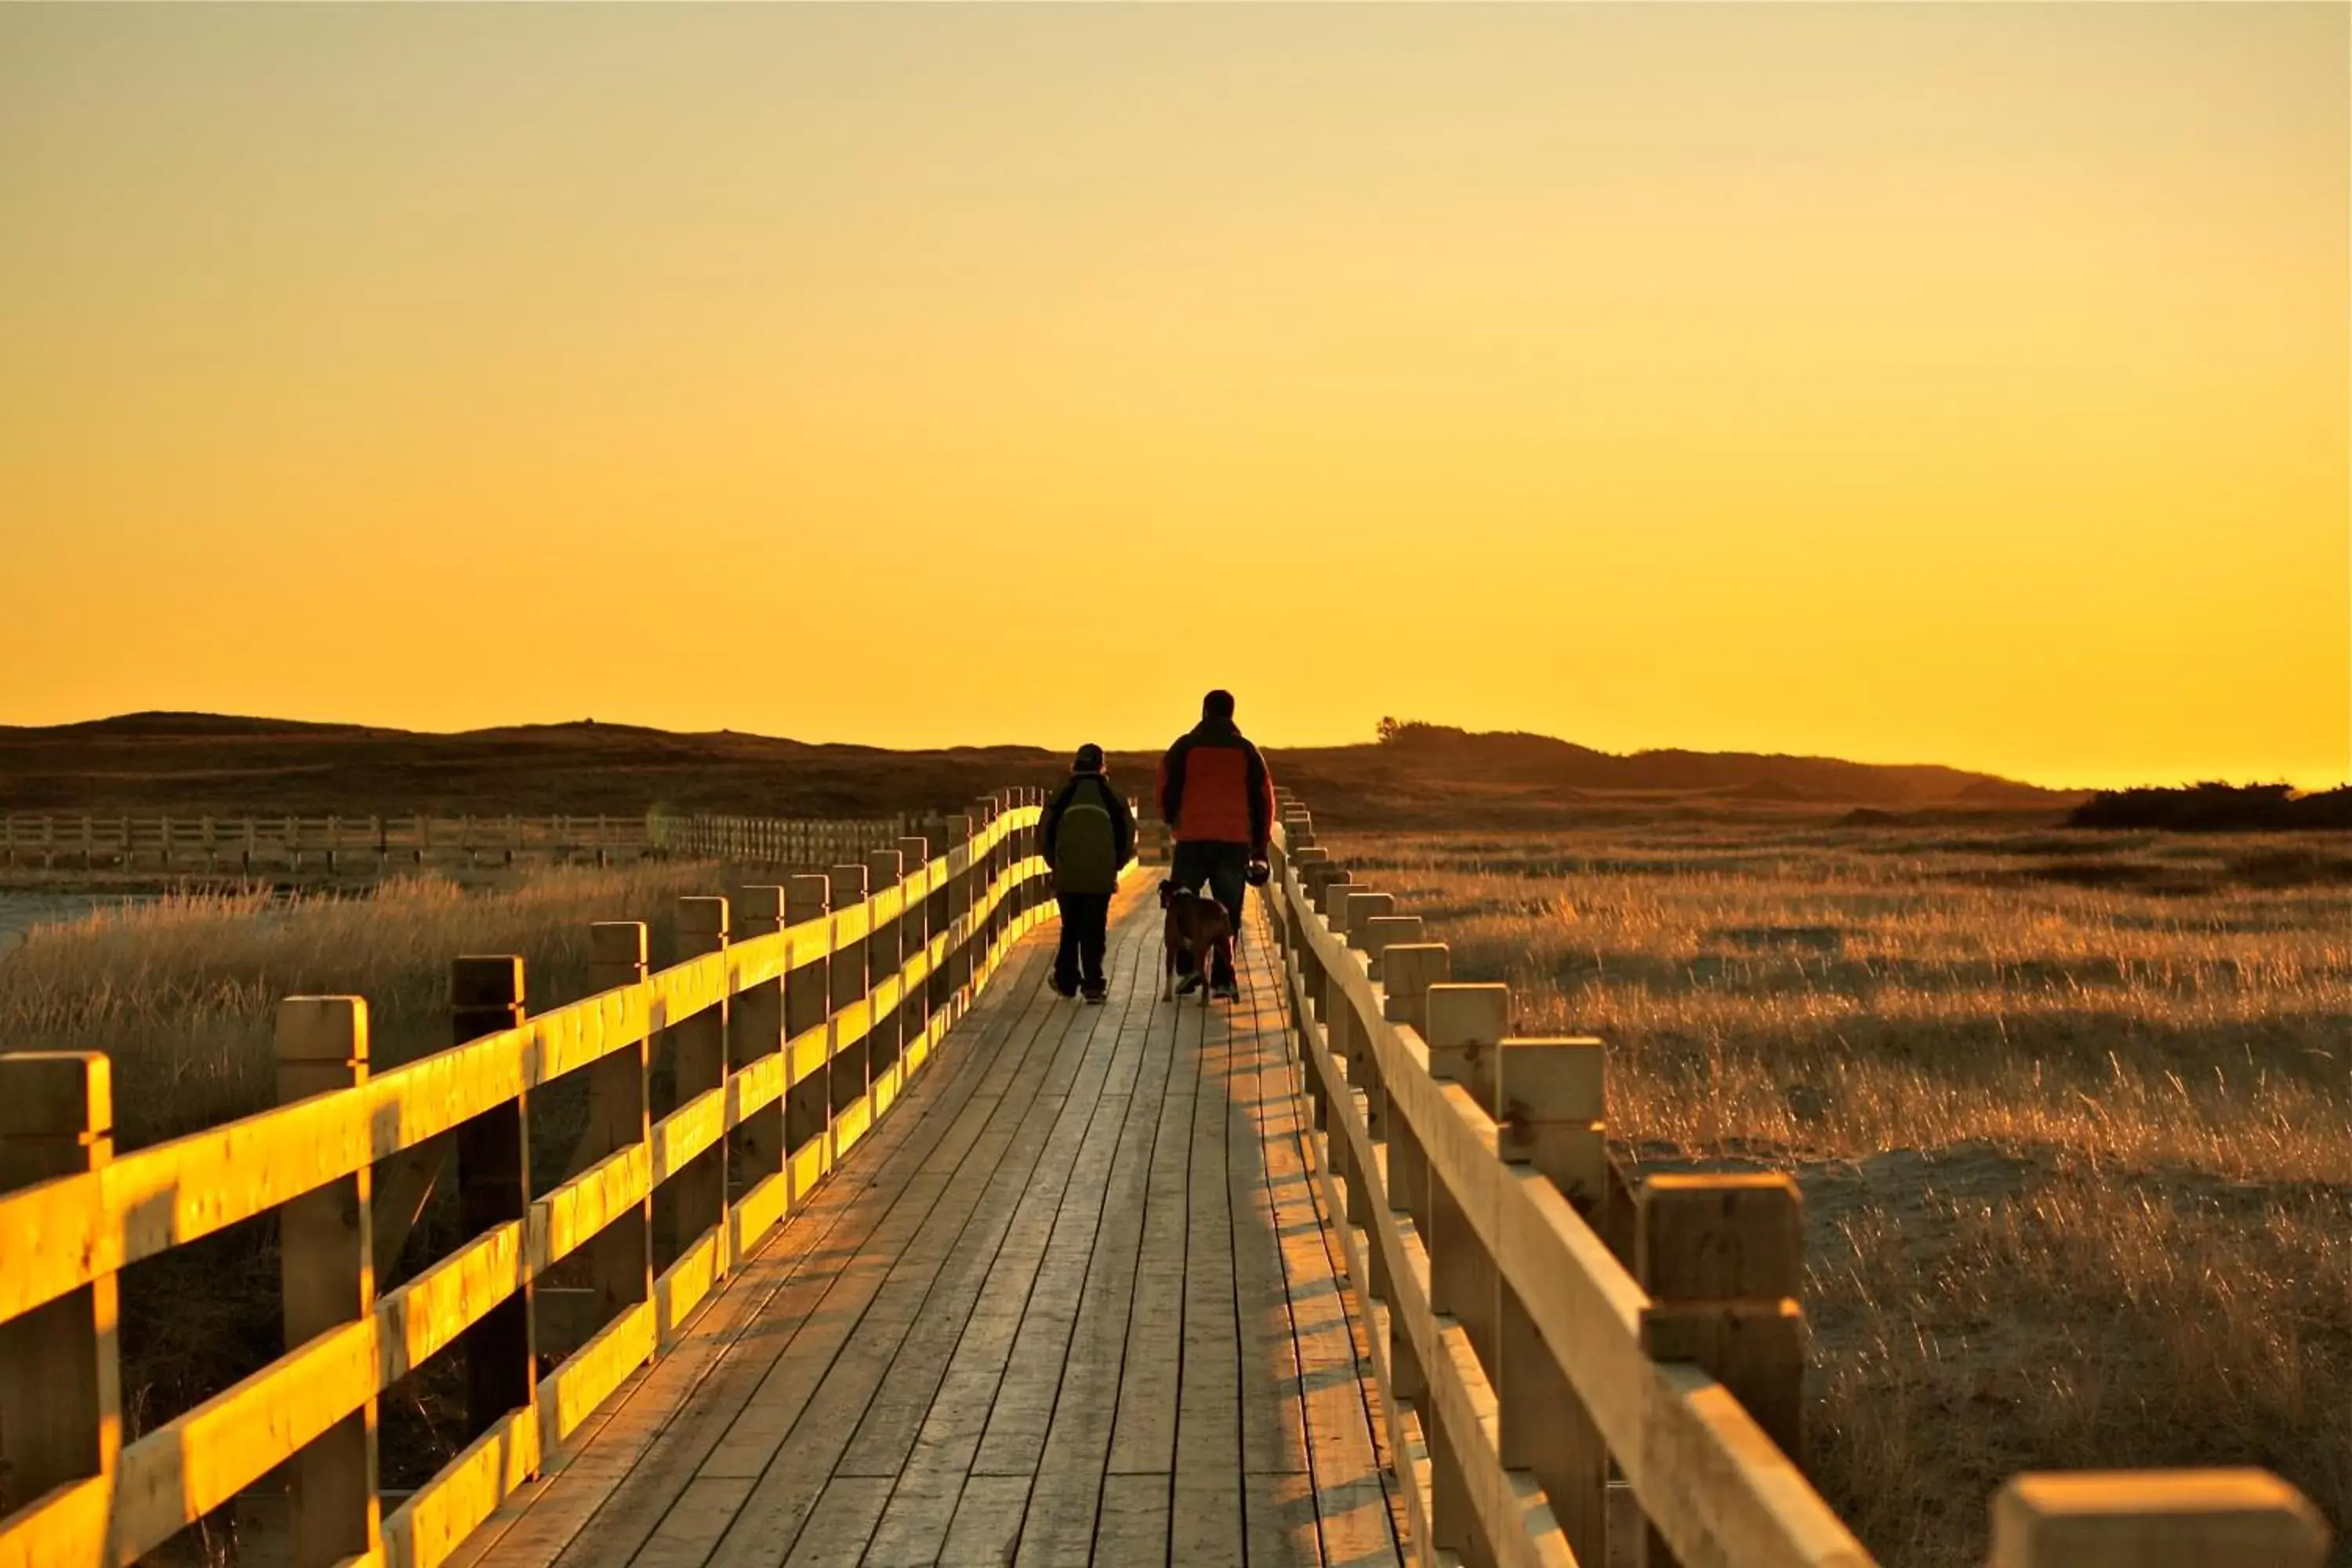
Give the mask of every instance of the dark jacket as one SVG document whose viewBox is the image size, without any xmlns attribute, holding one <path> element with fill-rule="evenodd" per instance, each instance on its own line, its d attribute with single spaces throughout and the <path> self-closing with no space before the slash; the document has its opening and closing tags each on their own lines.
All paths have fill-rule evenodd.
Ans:
<svg viewBox="0 0 2352 1568">
<path fill-rule="evenodd" d="M 1175 841 L 1244 844 L 1260 858 L 1266 855 L 1276 805 L 1270 774 L 1260 752 L 1229 720 L 1204 719 L 1170 748 L 1160 765 L 1160 798 L 1164 819 L 1171 825 Z"/>
<path fill-rule="evenodd" d="M 1114 834 L 1116 864 L 1122 866 L 1133 857 L 1136 836 L 1135 823 L 1125 798 L 1110 786 L 1105 775 L 1097 772 L 1074 773 L 1045 806 L 1040 824 L 1039 852 L 1050 866 L 1057 864 L 1056 844 L 1063 814 L 1080 789 L 1091 786 L 1098 791 L 1109 815 Z"/>
</svg>

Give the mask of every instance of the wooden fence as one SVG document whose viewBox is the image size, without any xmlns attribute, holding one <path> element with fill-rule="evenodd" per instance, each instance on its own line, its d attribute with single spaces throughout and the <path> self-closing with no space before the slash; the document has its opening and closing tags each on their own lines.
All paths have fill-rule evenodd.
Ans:
<svg viewBox="0 0 2352 1568">
<path fill-rule="evenodd" d="M 520 958 L 459 957 L 453 967 L 453 1048 L 371 1077 L 365 1002 L 357 996 L 288 998 L 278 1014 L 280 1108 L 114 1158 L 108 1058 L 93 1052 L 0 1056 L 0 1568 L 130 1563 L 282 1466 L 290 1479 L 290 1532 L 296 1563 L 437 1564 L 633 1372 L 668 1349 L 686 1317 L 891 1105 L 1017 938 L 1047 911 L 1034 792 L 1008 792 L 860 861 L 726 899 L 686 900 L 681 940 L 694 957 L 648 975 L 642 923 L 594 926 L 595 995 L 526 1020 Z M 115 1278 L 126 1266 L 274 1210 L 279 1218 L 286 1354 L 127 1446 L 121 1441 Z M 467 1447 L 387 1514 L 374 1451 L 378 1397 L 429 1357 L 454 1349 L 467 1368 Z M 532 1094 L 576 1073 L 584 1079 L 589 1128 L 559 1185 L 531 1192 L 527 1107 Z M 393 1258 L 451 1157 L 467 1243 L 379 1295 L 374 1261 Z M 584 1259 L 589 1299 L 555 1314 L 539 1282 L 563 1259 Z M 652 1053 L 665 1040 L 678 1104 L 656 1119 L 649 1095 Z M 577 1321 L 578 1348 L 554 1349 L 556 1316 Z M 675 1259 L 656 1268 L 664 1233 Z"/>
<path fill-rule="evenodd" d="M 1787 1175 L 1660 1175 L 1632 1184 L 1605 1146 L 1604 1047 L 1598 1039 L 1514 1037 L 1507 986 L 1453 983 L 1448 947 L 1425 941 L 1422 922 L 1317 847 L 1308 813 L 1285 801 L 1268 889 L 1325 1198 L 1368 1332 L 1419 1562 L 1521 1568 L 1685 1563 L 1741 1568 L 1846 1568 L 1873 1561 L 1801 1472 L 1806 1331 L 1800 1305 L 1803 1242 L 1799 1190 Z M 2267 1471 L 2224 1470 L 2021 1476 L 1993 1501 L 1994 1568 L 2320 1568 L 2328 1531 L 2307 1500 Z"/>
<path fill-rule="evenodd" d="M 636 858 L 652 847 L 650 818 L 632 816 L 259 816 L 10 814 L 0 816 L 0 865 L 26 868 L 247 873 L 268 869 L 378 872 L 403 867 L 509 864 L 519 859 L 607 862 Z"/>
<path fill-rule="evenodd" d="M 887 846 L 911 830 L 909 818 L 855 819 L 780 819 L 701 815 L 684 816 L 653 814 L 647 817 L 647 839 L 656 849 L 684 856 L 774 866 L 822 866 Z"/>
</svg>

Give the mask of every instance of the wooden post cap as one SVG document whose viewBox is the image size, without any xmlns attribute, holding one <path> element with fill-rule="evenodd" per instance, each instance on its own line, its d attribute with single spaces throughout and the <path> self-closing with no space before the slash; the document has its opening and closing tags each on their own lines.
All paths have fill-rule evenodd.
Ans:
<svg viewBox="0 0 2352 1568">
<path fill-rule="evenodd" d="M 828 912 L 831 900 L 831 881 L 828 876 L 817 872 L 792 875 L 785 883 L 788 918 L 793 923 L 820 917 Z"/>
<path fill-rule="evenodd" d="M 1801 1197 L 1794 1180 L 1784 1173 L 1657 1173 L 1643 1180 L 1638 1196 L 1635 1274 L 1646 1290 L 1660 1300 L 1763 1300 L 1796 1298 L 1801 1292 L 1803 1260 Z"/>
<path fill-rule="evenodd" d="M 1376 963 L 1381 963 L 1389 946 L 1401 942 L 1419 942 L 1423 936 L 1423 921 L 1420 916 L 1374 913 L 1368 915 L 1360 923 L 1350 921 L 1350 944 L 1358 946 Z"/>
<path fill-rule="evenodd" d="M 1426 1026 L 1423 1032 L 1430 1048 L 1433 1074 L 1446 1078 L 1465 1078 L 1459 1068 L 1493 1050 L 1509 1030 L 1509 994 L 1507 986 L 1499 983 L 1444 983 L 1429 984 L 1425 991 Z M 1446 1052 L 1446 1068 L 1440 1070 L 1439 1052 Z"/>
<path fill-rule="evenodd" d="M 1335 900 L 1333 929 L 1348 932 L 1350 946 L 1360 948 L 1361 923 L 1377 916 L 1389 915 L 1393 911 L 1394 895 L 1385 892 L 1352 890 Z"/>
<path fill-rule="evenodd" d="M 523 959 L 519 955 L 466 955 L 452 961 L 453 1005 L 460 1009 L 496 1009 L 520 1006 L 524 996 Z"/>
<path fill-rule="evenodd" d="M 745 922 L 779 922 L 784 918 L 785 889 L 780 884 L 746 886 L 739 889 L 731 913 Z"/>
<path fill-rule="evenodd" d="M 618 965 L 642 967 L 647 961 L 647 927 L 643 921 L 597 921 L 591 924 L 591 963 L 595 965 Z"/>
<path fill-rule="evenodd" d="M 355 995 L 299 995 L 282 998 L 277 1009 L 274 1037 L 276 1058 L 281 1062 L 322 1063 L 342 1066 L 364 1066 L 368 1059 L 368 1015 L 365 998 Z"/>
<path fill-rule="evenodd" d="M 1390 1021 L 1410 1023 L 1425 1030 L 1425 997 L 1431 985 L 1446 982 L 1450 975 L 1450 947 L 1443 942 L 1391 942 L 1381 953 L 1384 1016 Z"/>
<path fill-rule="evenodd" d="M 684 896 L 679 899 L 678 931 L 682 937 L 723 938 L 729 931 L 730 907 L 728 899 L 722 896 Z"/>
<path fill-rule="evenodd" d="M 895 885 L 902 879 L 905 868 L 904 857 L 897 848 L 871 850 L 866 854 L 865 864 L 869 875 L 869 886 L 877 889 Z"/>
<path fill-rule="evenodd" d="M 110 1059 L 101 1052 L 12 1052 L 0 1058 L 0 1138 L 63 1138 L 85 1143 L 111 1133 Z"/>
<path fill-rule="evenodd" d="M 1507 1037 L 1498 1043 L 1494 1063 L 1499 1156 L 1506 1161 L 1535 1164 L 1563 1194 L 1590 1211 L 1606 1195 L 1607 1155 L 1603 1119 L 1605 1050 L 1600 1039 L 1588 1037 L 1538 1038 Z"/>
<path fill-rule="evenodd" d="M 868 868 L 863 864 L 843 864 L 831 867 L 828 872 L 833 906 L 837 910 L 864 900 L 868 893 Z"/>
<path fill-rule="evenodd" d="M 2329 1531 L 2316 1510 L 2297 1489 L 2269 1471 L 2255 1468 L 2023 1474 L 2009 1481 L 1993 1500 L 1991 1568 L 2322 1568 L 2329 1544 Z"/>
</svg>

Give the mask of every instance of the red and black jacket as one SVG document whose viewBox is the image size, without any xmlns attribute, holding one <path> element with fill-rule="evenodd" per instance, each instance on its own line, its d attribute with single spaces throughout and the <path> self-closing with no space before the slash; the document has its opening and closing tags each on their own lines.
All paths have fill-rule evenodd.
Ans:
<svg viewBox="0 0 2352 1568">
<path fill-rule="evenodd" d="M 1206 719 L 1170 747 L 1160 765 L 1160 800 L 1164 819 L 1171 825 L 1175 841 L 1244 845 L 1260 858 L 1267 853 L 1275 805 L 1271 777 L 1261 753 L 1229 720 Z"/>
</svg>

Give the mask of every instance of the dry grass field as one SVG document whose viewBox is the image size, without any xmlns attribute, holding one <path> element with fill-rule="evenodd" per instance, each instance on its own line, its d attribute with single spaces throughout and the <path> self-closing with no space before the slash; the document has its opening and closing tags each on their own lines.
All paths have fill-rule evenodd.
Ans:
<svg viewBox="0 0 2352 1568">
<path fill-rule="evenodd" d="M 134 1148 L 265 1108 L 275 1102 L 274 1010 L 281 996 L 358 993 L 369 998 L 374 1064 L 389 1067 L 448 1045 L 448 961 L 463 952 L 523 953 L 531 1009 L 540 1010 L 586 994 L 589 923 L 602 920 L 646 920 L 656 962 L 673 956 L 676 900 L 682 894 L 732 891 L 718 867 L 650 861 L 625 869 L 538 868 L 466 889 L 444 879 L 394 879 L 362 896 L 256 891 L 172 894 L 146 903 L 104 905 L 71 921 L 33 926 L 13 952 L 0 952 L 0 1037 L 12 1047 L 104 1050 L 113 1058 L 118 1148 Z M 282 1351 L 275 1222 L 263 1218 L 134 1266 L 122 1275 L 123 1394 L 128 1437 L 173 1417 Z M 395 1389 L 382 1415 L 388 1485 L 415 1484 L 456 1452 L 462 1380 L 453 1357 L 442 1356 Z M 576 1139 L 584 1104 L 562 1086 L 532 1100 L 536 1179 L 555 1180 Z M 379 1282 L 388 1286 L 460 1238 L 447 1193 L 436 1198 L 402 1259 L 378 1258 Z M 225 1520 L 190 1532 L 171 1561 L 224 1563 L 233 1556 Z"/>
<path fill-rule="evenodd" d="M 1326 837 L 1338 858 L 1454 945 L 1455 978 L 1512 982 L 1521 1031 L 1597 1033 L 1610 1044 L 1612 1135 L 1645 1167 L 1759 1163 L 1794 1168 L 1807 1194 L 1813 1352 L 1807 1465 L 1832 1502 L 1889 1564 L 1936 1568 L 1983 1561 L 1988 1498 L 2021 1467 L 2258 1462 L 2298 1482 L 2340 1528 L 2352 1521 L 2352 848 L 2340 837 L 2102 835 L 2019 830 L 1687 821 L 1559 833 Z"/>
</svg>

